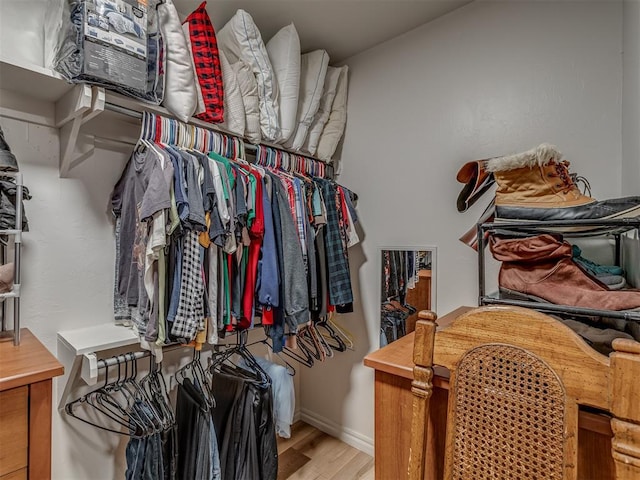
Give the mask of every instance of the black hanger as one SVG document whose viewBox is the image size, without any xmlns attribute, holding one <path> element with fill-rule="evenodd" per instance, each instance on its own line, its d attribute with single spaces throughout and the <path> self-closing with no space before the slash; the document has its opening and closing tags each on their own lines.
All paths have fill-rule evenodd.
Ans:
<svg viewBox="0 0 640 480">
<path fill-rule="evenodd" d="M 241 375 L 243 370 L 253 373 L 256 381 L 264 387 L 271 386 L 271 378 L 258 363 L 252 353 L 248 350 L 247 346 L 248 330 L 240 330 L 236 332 L 237 338 L 237 343 L 229 347 L 220 354 L 213 357 L 212 361 L 209 366 L 209 371 L 212 373 L 216 372 L 229 371 L 229 368 L 240 369 L 235 372 Z M 232 357 L 237 354 L 244 361 L 242 365 L 235 364 Z"/>
<path fill-rule="evenodd" d="M 140 380 L 139 384 L 151 400 L 151 402 L 156 408 L 161 418 L 163 424 L 164 430 L 171 428 L 175 423 L 175 418 L 171 407 L 169 401 L 168 391 L 164 377 L 161 372 L 161 365 L 156 362 L 154 356 L 150 354 L 150 360 L 149 373 Z"/>
<path fill-rule="evenodd" d="M 200 391 L 197 397 L 207 411 L 215 406 L 215 402 L 213 394 L 210 388 L 209 381 L 200 362 L 201 358 L 200 350 L 194 349 L 192 360 L 175 372 L 174 377 L 177 382 L 191 390 L 192 386 L 197 385 Z"/>
<path fill-rule="evenodd" d="M 296 333 L 297 343 L 300 350 L 305 351 L 314 358 L 320 361 L 324 361 L 326 359 L 326 355 L 318 340 L 311 330 L 310 326 L 306 325 L 298 329 L 298 332 Z"/>
<path fill-rule="evenodd" d="M 343 352 L 347 350 L 347 346 L 345 343 L 328 321 L 328 317 L 325 316 L 315 323 L 316 328 L 324 342 L 332 349 L 339 352 Z M 323 334 L 323 331 L 327 332 L 329 337 L 333 342 L 329 343 L 327 336 Z"/>
<path fill-rule="evenodd" d="M 307 350 L 299 349 L 301 354 L 294 350 L 288 347 L 284 346 L 280 353 L 296 361 L 309 368 L 313 367 L 314 363 L 314 359 L 311 355 Z M 264 342 L 274 352 L 272 343 L 269 343 L 269 339 L 265 337 Z"/>
<path fill-rule="evenodd" d="M 120 391 L 121 374 L 120 369 L 120 360 L 118 357 L 118 378 L 115 383 L 109 383 L 109 375 L 108 366 L 105 364 L 105 383 L 100 387 L 70 402 L 65 405 L 65 413 L 85 423 L 100 429 L 114 433 L 139 438 L 146 436 L 146 426 L 141 424 L 136 417 L 129 414 L 111 395 Z M 82 417 L 77 414 L 75 410 L 77 406 L 82 404 L 89 405 L 96 411 L 116 424 L 125 428 L 125 430 L 116 430 Z"/>
<path fill-rule="evenodd" d="M 296 372 L 295 367 L 291 364 L 278 352 L 274 352 L 270 344 L 268 343 L 266 338 L 262 339 L 254 342 L 246 346 L 248 347 L 252 345 L 259 344 L 263 344 L 267 346 L 271 350 L 272 354 L 276 355 L 285 365 L 287 372 L 290 376 L 295 376 Z M 264 328 L 266 333 L 268 328 L 265 324 Z"/>
</svg>

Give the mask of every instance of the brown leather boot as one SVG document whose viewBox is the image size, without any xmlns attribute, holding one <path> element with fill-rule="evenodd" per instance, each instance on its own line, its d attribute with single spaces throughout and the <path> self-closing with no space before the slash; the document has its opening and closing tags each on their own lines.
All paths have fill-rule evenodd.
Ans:
<svg viewBox="0 0 640 480">
<path fill-rule="evenodd" d="M 496 221 L 550 221 L 584 219 L 610 219 L 640 216 L 640 197 L 636 196 L 602 201 L 598 201 L 581 193 L 575 184 L 569 171 L 569 162 L 562 159 L 562 155 L 554 146 L 543 144 L 536 148 L 516 155 L 489 159 L 486 165 L 486 170 L 493 173 L 497 186 L 495 201 L 496 205 Z"/>
<path fill-rule="evenodd" d="M 529 300 L 548 302 L 556 304 L 604 310 L 631 310 L 640 309 L 640 290 L 611 291 L 606 286 L 583 271 L 572 259 L 572 246 L 567 242 L 562 241 L 560 237 L 549 234 L 544 234 L 527 238 L 507 239 L 491 238 L 490 249 L 495 259 L 502 262 L 499 275 L 499 285 L 501 293 L 507 295 L 526 296 Z"/>
</svg>

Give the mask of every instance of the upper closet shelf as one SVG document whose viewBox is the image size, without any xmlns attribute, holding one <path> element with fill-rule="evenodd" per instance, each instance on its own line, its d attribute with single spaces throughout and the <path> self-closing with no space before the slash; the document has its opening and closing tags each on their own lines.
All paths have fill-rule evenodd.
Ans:
<svg viewBox="0 0 640 480">
<path fill-rule="evenodd" d="M 0 57 L 0 87 L 3 91 L 2 98 L 2 108 L 4 109 L 5 100 L 10 100 L 4 97 L 10 93 L 24 95 L 36 100 L 51 102 L 55 102 L 59 99 L 66 93 L 73 88 L 73 85 L 69 84 L 56 72 L 50 69 L 25 63 L 15 59 L 11 59 Z"/>
<path fill-rule="evenodd" d="M 165 108 L 108 91 L 101 87 L 84 84 L 68 84 L 56 71 L 0 56 L 0 116 L 11 118 L 35 124 L 59 129 L 60 139 L 60 177 L 67 177 L 72 169 L 91 156 L 97 147 L 128 150 L 137 141 L 140 130 L 139 120 L 143 110 L 170 118 L 174 118 Z M 191 117 L 189 124 L 227 134 L 231 134 L 218 126 Z M 263 142 L 262 144 L 319 161 L 307 155 L 275 145 Z M 255 145 L 244 139 L 248 151 L 255 150 Z M 126 121 L 126 118 L 135 118 L 135 121 Z"/>
</svg>

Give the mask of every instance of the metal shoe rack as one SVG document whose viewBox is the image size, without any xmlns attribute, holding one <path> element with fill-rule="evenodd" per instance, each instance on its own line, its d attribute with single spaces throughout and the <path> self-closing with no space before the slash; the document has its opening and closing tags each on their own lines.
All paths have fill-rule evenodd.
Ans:
<svg viewBox="0 0 640 480">
<path fill-rule="evenodd" d="M 13 238 L 13 244 L 14 250 L 13 254 L 14 270 L 13 286 L 10 292 L 0 293 L 0 301 L 2 302 L 1 313 L 1 324 L 0 339 L 12 338 L 15 346 L 20 345 L 20 328 L 21 254 L 23 212 L 22 199 L 23 201 L 23 180 L 22 173 L 16 172 L 8 172 L 2 171 L 0 176 L 14 178 L 16 186 L 15 213 L 15 229 L 0 229 L 0 258 L 3 264 L 7 263 L 10 244 L 10 238 Z M 8 299 L 12 299 L 13 324 L 12 322 L 13 332 L 7 329 Z"/>
<path fill-rule="evenodd" d="M 611 220 L 571 220 L 550 222 L 546 221 L 535 221 L 504 223 L 486 223 L 478 224 L 477 229 L 478 239 L 479 305 L 501 304 L 519 306 L 547 312 L 564 313 L 578 316 L 618 318 L 630 321 L 640 322 L 640 311 L 623 311 L 603 310 L 556 304 L 521 300 L 502 297 L 499 292 L 491 294 L 486 294 L 485 255 L 485 249 L 487 242 L 484 235 L 499 234 L 506 234 L 514 236 L 527 236 L 540 233 L 552 233 L 561 234 L 565 237 L 578 237 L 613 236 L 615 240 L 615 253 L 617 264 L 620 264 L 621 250 L 621 235 L 626 232 L 637 228 L 640 234 L 640 217 Z"/>
</svg>

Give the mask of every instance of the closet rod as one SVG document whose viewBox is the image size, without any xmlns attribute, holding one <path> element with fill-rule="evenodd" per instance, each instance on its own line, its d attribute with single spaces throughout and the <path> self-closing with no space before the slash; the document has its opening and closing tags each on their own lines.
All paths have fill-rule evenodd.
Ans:
<svg viewBox="0 0 640 480">
<path fill-rule="evenodd" d="M 142 119 L 142 112 L 105 101 L 104 108 L 111 111 L 140 120 Z M 332 178 L 333 176 L 333 164 L 293 150 L 286 149 L 281 146 L 262 142 L 261 145 L 277 149 L 291 154 L 301 156 L 325 164 L 329 169 Z M 220 133 L 237 137 L 242 139 L 246 149 L 253 152 L 257 151 L 258 145 L 253 144 L 242 138 L 218 128 L 214 128 L 213 125 L 206 127 L 195 125 L 195 126 L 212 130 Z M 169 117 L 169 115 L 164 115 L 165 117 Z"/>
<path fill-rule="evenodd" d="M 151 356 L 151 351 L 136 351 L 118 355 L 97 361 L 96 368 L 99 370 L 109 367 L 115 366 L 121 363 L 133 360 L 133 359 L 137 360 Z M 163 348 L 163 354 L 179 349 L 183 349 L 189 345 L 184 344 L 173 344 L 175 345 L 170 345 Z"/>
<path fill-rule="evenodd" d="M 98 370 L 113 366 L 124 362 L 119 359 L 124 356 L 124 361 L 131 361 L 132 357 L 136 360 L 149 356 L 151 352 L 136 351 L 138 352 L 131 352 L 126 354 L 122 354 L 116 357 L 112 357 L 107 359 L 102 359 L 97 362 L 97 366 Z"/>
</svg>

